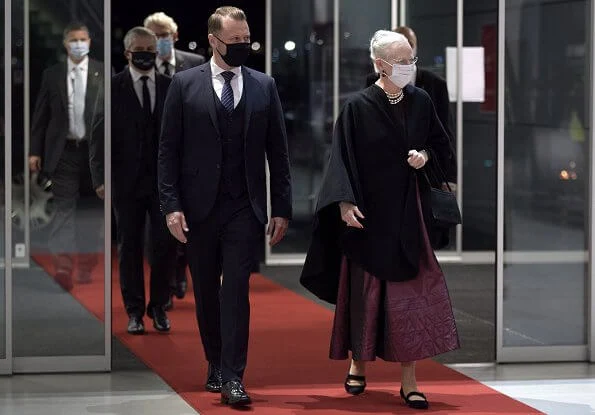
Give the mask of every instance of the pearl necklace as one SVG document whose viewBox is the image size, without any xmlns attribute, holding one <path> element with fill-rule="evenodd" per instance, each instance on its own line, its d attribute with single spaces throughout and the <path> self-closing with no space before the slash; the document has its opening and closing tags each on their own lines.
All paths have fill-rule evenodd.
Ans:
<svg viewBox="0 0 595 415">
<path fill-rule="evenodd" d="M 393 94 L 389 93 L 385 91 L 385 93 L 387 97 L 390 104 L 393 105 L 397 104 L 404 98 L 404 94 L 402 89 L 399 93 Z"/>
</svg>

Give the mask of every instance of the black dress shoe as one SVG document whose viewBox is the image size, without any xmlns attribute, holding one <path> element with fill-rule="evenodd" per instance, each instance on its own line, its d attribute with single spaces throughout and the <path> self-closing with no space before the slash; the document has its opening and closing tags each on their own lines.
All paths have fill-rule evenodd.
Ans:
<svg viewBox="0 0 595 415">
<path fill-rule="evenodd" d="M 153 320 L 153 325 L 156 330 L 160 332 L 169 332 L 170 328 L 170 322 L 167 317 L 166 313 L 161 306 L 160 308 L 156 306 L 148 309 L 147 315 Z"/>
<path fill-rule="evenodd" d="M 245 390 L 241 382 L 235 380 L 227 382 L 222 386 L 221 391 L 221 402 L 224 404 L 234 406 L 242 406 L 251 404 L 251 399 Z"/>
<path fill-rule="evenodd" d="M 174 294 L 178 299 L 183 299 L 185 296 L 187 289 L 187 282 L 184 274 L 184 280 L 176 282 L 176 286 Z"/>
<path fill-rule="evenodd" d="M 136 316 L 132 316 L 129 318 L 129 322 L 127 328 L 128 333 L 135 335 L 141 335 L 145 333 L 145 329 L 144 324 L 141 317 Z"/>
<path fill-rule="evenodd" d="M 208 376 L 205 388 L 208 392 L 215 393 L 220 393 L 222 386 L 222 374 L 220 369 L 211 364 L 209 364 Z"/>
<path fill-rule="evenodd" d="M 366 387 L 366 377 L 352 374 L 348 374 L 345 381 L 344 385 L 346 392 L 352 395 L 358 395 L 364 392 Z"/>
</svg>

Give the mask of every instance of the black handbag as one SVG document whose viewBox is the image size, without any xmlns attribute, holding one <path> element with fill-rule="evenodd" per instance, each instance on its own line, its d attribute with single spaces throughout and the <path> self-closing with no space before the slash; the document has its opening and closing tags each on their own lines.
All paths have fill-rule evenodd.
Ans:
<svg viewBox="0 0 595 415">
<path fill-rule="evenodd" d="M 428 177 L 427 171 L 424 167 L 424 175 L 430 186 L 431 192 L 431 202 L 432 222 L 433 226 L 440 228 L 450 228 L 462 223 L 462 218 L 455 194 L 451 190 L 446 176 L 438 164 L 437 159 L 435 163 L 431 161 L 430 168 L 430 172 L 433 176 L 436 179 L 436 175 L 434 170 L 438 170 L 438 180 L 435 180 L 433 184 Z M 444 182 L 449 190 L 445 191 L 440 188 Z"/>
</svg>

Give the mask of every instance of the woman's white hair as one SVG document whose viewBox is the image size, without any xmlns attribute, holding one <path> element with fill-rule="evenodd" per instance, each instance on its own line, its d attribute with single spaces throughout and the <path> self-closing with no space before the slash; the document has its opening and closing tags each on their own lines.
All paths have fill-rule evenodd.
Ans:
<svg viewBox="0 0 595 415">
<path fill-rule="evenodd" d="M 373 62 L 375 70 L 378 74 L 379 70 L 376 65 L 375 60 L 379 58 L 387 60 L 388 50 L 396 45 L 409 45 L 407 38 L 402 34 L 396 32 L 385 30 L 377 30 L 374 34 L 370 42 L 370 56 Z"/>
<path fill-rule="evenodd" d="M 169 16 L 162 12 L 157 12 L 150 15 L 144 20 L 143 25 L 147 27 L 152 24 L 159 26 L 164 26 L 170 29 L 173 33 L 177 33 L 178 29 L 178 26 L 172 17 Z"/>
</svg>

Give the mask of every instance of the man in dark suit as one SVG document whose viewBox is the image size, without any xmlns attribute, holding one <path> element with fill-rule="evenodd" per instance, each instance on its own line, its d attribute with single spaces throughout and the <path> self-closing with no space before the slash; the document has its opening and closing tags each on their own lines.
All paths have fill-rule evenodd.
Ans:
<svg viewBox="0 0 595 415">
<path fill-rule="evenodd" d="M 161 74 L 172 77 L 176 73 L 202 64 L 206 61 L 202 55 L 186 52 L 174 49 L 174 45 L 178 38 L 178 26 L 174 19 L 162 12 L 157 12 L 148 16 L 144 21 L 144 26 L 154 32 L 157 37 L 157 52 L 156 67 Z M 166 308 L 168 309 L 173 308 L 172 295 L 180 299 L 184 298 L 187 288 L 187 278 L 186 274 L 187 262 L 185 254 L 185 249 L 181 243 L 177 248 L 175 271 L 171 273 L 170 282 L 171 295 Z"/>
<path fill-rule="evenodd" d="M 158 40 L 156 66 L 159 72 L 168 76 L 172 76 L 176 73 L 202 64 L 205 62 L 204 56 L 197 54 L 182 51 L 174 48 L 174 45 L 177 41 L 179 36 L 178 31 L 178 26 L 173 18 L 162 12 L 158 12 L 148 16 L 144 21 L 144 26 L 154 32 Z"/>
<path fill-rule="evenodd" d="M 161 332 L 168 332 L 171 326 L 164 309 L 169 297 L 168 277 L 175 262 L 175 241 L 168 231 L 160 211 L 157 184 L 157 163 L 158 141 L 164 102 L 171 79 L 157 72 L 154 67 L 157 39 L 151 31 L 143 27 L 137 27 L 130 30 L 124 38 L 125 54 L 129 62 L 128 68 L 113 77 L 112 84 L 112 151 L 113 203 L 118 232 L 118 251 L 122 296 L 129 317 L 128 332 L 132 334 L 142 334 L 146 331 L 142 319 L 145 313 L 145 299 L 143 255 L 145 219 L 148 213 L 150 220 L 151 263 L 150 288 L 150 300 L 146 309 L 155 329 Z"/>
<path fill-rule="evenodd" d="M 221 392 L 221 402 L 232 405 L 248 405 L 251 401 L 242 383 L 247 357 L 249 322 L 249 276 L 254 263 L 255 251 L 268 217 L 265 165 L 267 159 L 270 172 L 271 218 L 268 230 L 271 245 L 278 243 L 285 234 L 291 214 L 291 184 L 286 135 L 281 105 L 274 81 L 271 77 L 243 66 L 250 52 L 250 34 L 244 11 L 234 7 L 220 7 L 210 16 L 208 24 L 209 42 L 213 49 L 213 58 L 207 63 L 175 75 L 166 100 L 159 154 L 159 186 L 161 203 L 170 231 L 179 241 L 186 243 L 196 303 L 196 311 L 202 342 L 209 365 L 206 388 L 210 392 Z"/>
<path fill-rule="evenodd" d="M 87 27 L 81 23 L 71 23 L 64 29 L 63 43 L 68 55 L 67 61 L 53 66 L 44 71 L 34 111 L 31 132 L 31 147 L 29 157 L 29 167 L 32 172 L 41 172 L 50 177 L 57 214 L 51 225 L 49 240 L 49 247 L 54 257 L 56 281 L 68 291 L 73 287 L 72 275 L 74 266 L 73 252 L 81 252 L 84 239 L 80 227 L 80 220 L 77 216 L 77 204 L 80 194 L 92 186 L 100 198 L 104 198 L 103 175 L 101 169 L 96 169 L 93 160 L 103 155 L 92 153 L 104 149 L 88 145 L 97 138 L 103 140 L 104 128 L 104 68 L 102 63 L 88 57 L 91 41 Z M 97 262 L 96 254 L 78 255 L 78 283 L 88 283 L 91 279 L 91 270 Z"/>
</svg>

